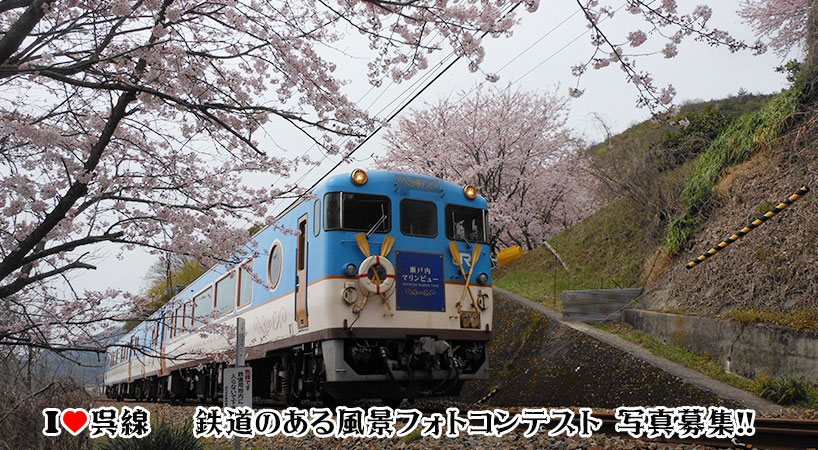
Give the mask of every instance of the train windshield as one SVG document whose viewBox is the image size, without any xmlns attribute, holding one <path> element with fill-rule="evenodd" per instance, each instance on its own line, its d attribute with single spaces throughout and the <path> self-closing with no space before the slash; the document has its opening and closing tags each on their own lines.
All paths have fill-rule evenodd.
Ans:
<svg viewBox="0 0 818 450">
<path fill-rule="evenodd" d="M 447 205 L 445 211 L 446 231 L 446 235 L 448 239 L 461 241 L 487 243 L 488 241 L 487 212 L 482 209 L 456 205 Z"/>
<path fill-rule="evenodd" d="M 436 237 L 438 228 L 437 221 L 437 208 L 435 203 L 431 202 L 417 200 L 405 199 L 400 202 L 400 225 L 401 231 L 404 235 L 426 237 Z"/>
<path fill-rule="evenodd" d="M 391 229 L 390 201 L 388 197 L 375 195 L 341 192 L 332 192 L 325 195 L 325 205 L 324 224 L 325 230 L 338 230 L 388 233 Z"/>
</svg>

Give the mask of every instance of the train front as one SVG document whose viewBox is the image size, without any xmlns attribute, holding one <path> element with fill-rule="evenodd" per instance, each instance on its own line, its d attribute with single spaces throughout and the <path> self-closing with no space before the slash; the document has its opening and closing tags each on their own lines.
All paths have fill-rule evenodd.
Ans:
<svg viewBox="0 0 818 450">
<path fill-rule="evenodd" d="M 323 284 L 331 291 L 320 293 L 328 308 L 309 313 L 310 328 L 331 330 L 320 345 L 326 372 L 324 391 L 335 398 L 381 398 L 388 404 L 407 398 L 458 395 L 465 380 L 488 378 L 487 346 L 491 335 L 493 301 L 492 297 L 488 218 L 485 201 L 473 186 L 462 186 L 429 176 L 394 172 L 355 172 L 329 179 L 316 194 L 315 212 L 323 224 L 318 236 L 309 236 L 324 254 L 319 271 L 333 282 Z"/>
</svg>

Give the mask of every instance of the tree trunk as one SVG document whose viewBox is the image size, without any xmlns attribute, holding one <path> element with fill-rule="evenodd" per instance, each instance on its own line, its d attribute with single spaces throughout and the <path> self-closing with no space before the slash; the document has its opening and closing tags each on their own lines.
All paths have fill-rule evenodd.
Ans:
<svg viewBox="0 0 818 450">
<path fill-rule="evenodd" d="M 809 67 L 818 63 L 818 0 L 809 0 L 809 7 L 807 19 L 806 36 L 806 65 Z"/>
</svg>

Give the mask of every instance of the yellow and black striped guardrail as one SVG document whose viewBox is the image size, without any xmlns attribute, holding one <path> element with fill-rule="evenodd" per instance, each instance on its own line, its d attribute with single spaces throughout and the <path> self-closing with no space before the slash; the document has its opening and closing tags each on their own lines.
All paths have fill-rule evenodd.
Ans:
<svg viewBox="0 0 818 450">
<path fill-rule="evenodd" d="M 795 193 L 790 196 L 771 210 L 731 236 L 706 252 L 694 260 L 689 262 L 686 267 L 688 269 L 694 267 L 720 251 L 732 243 L 736 241 L 774 216 L 783 210 L 810 191 L 809 186 L 803 186 Z"/>
</svg>

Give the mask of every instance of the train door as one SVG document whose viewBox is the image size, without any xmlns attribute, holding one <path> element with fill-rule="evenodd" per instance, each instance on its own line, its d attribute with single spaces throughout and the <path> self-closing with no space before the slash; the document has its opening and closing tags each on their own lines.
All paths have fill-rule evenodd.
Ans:
<svg viewBox="0 0 818 450">
<path fill-rule="evenodd" d="M 298 222 L 298 231 L 299 229 L 296 269 L 296 319 L 299 329 L 308 327 L 307 286 L 307 245 L 308 215 L 305 214 Z"/>
</svg>

